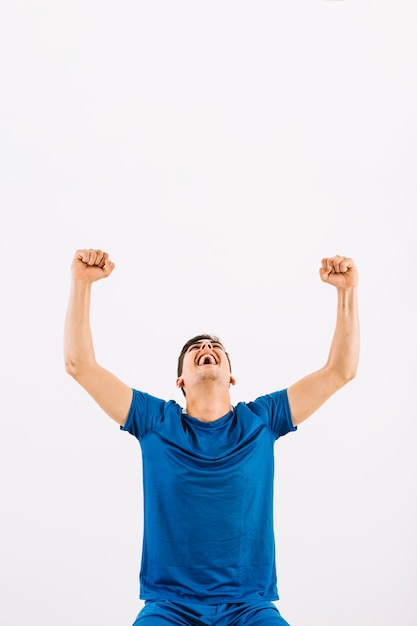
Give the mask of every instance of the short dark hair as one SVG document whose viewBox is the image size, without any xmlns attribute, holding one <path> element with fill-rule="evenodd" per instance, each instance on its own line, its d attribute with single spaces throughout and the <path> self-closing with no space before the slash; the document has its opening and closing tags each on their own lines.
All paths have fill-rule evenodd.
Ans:
<svg viewBox="0 0 417 626">
<path fill-rule="evenodd" d="M 188 340 L 184 345 L 182 349 L 178 358 L 177 371 L 177 377 L 181 376 L 183 368 L 183 363 L 184 357 L 189 348 L 194 344 L 206 339 L 214 343 L 218 343 L 225 347 L 221 341 L 217 336 L 209 334 L 200 334 Z M 231 363 L 229 355 L 225 349 L 225 353 L 229 363 L 230 369 L 231 371 Z M 184 390 L 182 387 L 182 391 L 185 396 Z"/>
</svg>

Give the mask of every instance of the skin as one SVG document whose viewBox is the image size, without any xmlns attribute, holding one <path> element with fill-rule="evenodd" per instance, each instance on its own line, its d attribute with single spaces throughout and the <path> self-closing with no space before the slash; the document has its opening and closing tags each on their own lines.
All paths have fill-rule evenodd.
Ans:
<svg viewBox="0 0 417 626">
<path fill-rule="evenodd" d="M 115 266 L 106 251 L 82 249 L 75 252 L 71 267 L 72 282 L 65 323 L 64 338 L 65 369 L 92 397 L 108 416 L 121 425 L 125 424 L 132 398 L 132 389 L 96 361 L 90 323 L 91 290 L 93 283 L 111 275 Z M 360 340 L 357 297 L 358 271 L 352 259 L 340 255 L 322 259 L 319 274 L 323 282 L 337 289 L 337 312 L 335 329 L 327 361 L 323 367 L 299 380 L 287 389 L 293 424 L 298 425 L 315 412 L 329 397 L 355 377 L 358 365 Z M 226 355 L 221 345 L 205 340 L 190 347 L 185 355 L 182 374 L 176 382 L 178 388 L 183 388 L 186 394 L 186 413 L 205 422 L 212 422 L 224 416 L 230 409 L 230 386 L 235 384 Z"/>
<path fill-rule="evenodd" d="M 231 374 L 228 359 L 221 344 L 216 344 L 207 339 L 190 347 L 184 357 L 182 375 L 176 381 L 177 387 L 186 389 L 186 410 L 189 415 L 206 422 L 214 421 L 229 412 L 231 407 L 229 389 L 231 384 L 235 385 L 235 379 Z M 207 359 L 212 362 L 206 364 Z"/>
</svg>

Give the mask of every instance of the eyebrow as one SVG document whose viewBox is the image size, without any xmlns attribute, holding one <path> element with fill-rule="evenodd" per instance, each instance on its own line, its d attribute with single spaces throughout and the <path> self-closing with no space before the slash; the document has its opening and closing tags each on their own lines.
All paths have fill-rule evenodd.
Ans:
<svg viewBox="0 0 417 626">
<path fill-rule="evenodd" d="M 204 339 L 197 341 L 190 345 L 187 351 L 194 347 L 200 345 L 198 344 L 202 343 L 209 340 L 212 345 L 217 347 L 217 346 L 224 350 L 224 346 L 219 342 L 218 341 L 214 341 L 207 339 Z"/>
</svg>

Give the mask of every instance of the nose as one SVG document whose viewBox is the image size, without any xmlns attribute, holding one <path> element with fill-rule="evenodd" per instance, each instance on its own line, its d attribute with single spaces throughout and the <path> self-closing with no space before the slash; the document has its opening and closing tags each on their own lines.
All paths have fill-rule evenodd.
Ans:
<svg viewBox="0 0 417 626">
<path fill-rule="evenodd" d="M 210 340 L 206 340 L 201 342 L 201 349 L 207 349 L 205 348 L 212 349 L 212 342 Z"/>
</svg>

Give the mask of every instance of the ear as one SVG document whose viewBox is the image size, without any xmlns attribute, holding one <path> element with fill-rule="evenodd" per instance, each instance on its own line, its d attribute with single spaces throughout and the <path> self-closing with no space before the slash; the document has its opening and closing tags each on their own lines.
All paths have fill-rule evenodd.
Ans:
<svg viewBox="0 0 417 626">
<path fill-rule="evenodd" d="M 183 388 L 184 386 L 184 379 L 182 377 L 178 377 L 176 381 L 176 386 L 179 388 Z"/>
<path fill-rule="evenodd" d="M 230 376 L 230 383 L 231 385 L 235 385 L 236 383 L 236 378 L 235 380 L 234 376 Z"/>
</svg>

